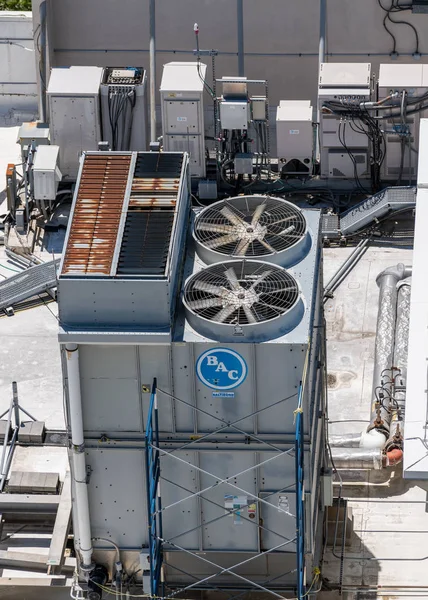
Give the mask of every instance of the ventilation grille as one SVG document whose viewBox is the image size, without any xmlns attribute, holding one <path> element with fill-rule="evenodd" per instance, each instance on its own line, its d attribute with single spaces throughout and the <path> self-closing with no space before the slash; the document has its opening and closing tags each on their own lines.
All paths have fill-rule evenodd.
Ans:
<svg viewBox="0 0 428 600">
<path fill-rule="evenodd" d="M 129 211 L 126 220 L 117 270 L 117 274 L 122 275 L 144 274 L 149 275 L 163 275 L 166 268 L 171 235 L 174 218 L 174 210 L 140 210 L 138 211 Z"/>
<path fill-rule="evenodd" d="M 174 178 L 180 179 L 183 160 L 183 155 L 178 153 L 172 153 L 150 152 L 148 153 L 139 153 L 137 158 L 134 177 L 139 178 L 165 178 L 169 179 Z"/>
<path fill-rule="evenodd" d="M 306 231 L 306 221 L 301 211 L 290 203 L 277 198 L 260 196 L 242 196 L 218 202 L 202 211 L 197 217 L 194 228 L 194 235 L 197 241 L 207 249 L 226 256 L 231 256 L 253 258 L 266 256 L 285 251 L 295 245 L 305 237 Z"/>
<path fill-rule="evenodd" d="M 230 261 L 226 263 L 211 266 L 199 272 L 187 281 L 184 291 L 184 304 L 193 314 L 215 323 L 226 324 L 235 326 L 252 325 L 266 322 L 281 316 L 294 307 L 299 300 L 300 295 L 297 281 L 283 268 L 264 263 L 253 261 Z"/>
</svg>

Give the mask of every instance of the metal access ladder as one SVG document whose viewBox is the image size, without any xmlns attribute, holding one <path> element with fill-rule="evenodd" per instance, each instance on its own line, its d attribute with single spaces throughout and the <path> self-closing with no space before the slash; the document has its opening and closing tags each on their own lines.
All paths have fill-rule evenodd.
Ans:
<svg viewBox="0 0 428 600">
<path fill-rule="evenodd" d="M 57 259 L 52 261 L 31 267 L 0 282 L 0 310 L 3 310 L 25 300 L 42 293 L 57 286 L 57 275 L 56 270 L 61 259 Z"/>
<path fill-rule="evenodd" d="M 375 220 L 385 216 L 389 213 L 393 213 L 408 208 L 416 207 L 416 187 L 402 187 L 392 187 L 386 188 L 353 207 L 341 215 L 339 227 L 341 234 L 344 236 L 354 233 L 368 225 Z"/>
</svg>

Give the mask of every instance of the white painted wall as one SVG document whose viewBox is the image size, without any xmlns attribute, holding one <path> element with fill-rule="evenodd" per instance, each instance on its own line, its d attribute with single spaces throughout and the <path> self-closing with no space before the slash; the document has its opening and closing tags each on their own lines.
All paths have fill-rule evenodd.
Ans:
<svg viewBox="0 0 428 600">
<path fill-rule="evenodd" d="M 13 111 L 31 112 L 37 109 L 36 53 L 34 50 L 32 16 L 31 12 L 0 12 L 0 115 Z"/>
</svg>

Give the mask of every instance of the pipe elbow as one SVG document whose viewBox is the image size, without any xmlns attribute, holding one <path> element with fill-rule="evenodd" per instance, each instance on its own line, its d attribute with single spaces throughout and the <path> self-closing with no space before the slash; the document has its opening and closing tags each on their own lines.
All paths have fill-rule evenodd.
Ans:
<svg viewBox="0 0 428 600">
<path fill-rule="evenodd" d="M 402 450 L 398 448 L 394 448 L 391 450 L 386 452 L 384 464 L 385 468 L 387 466 L 393 466 L 397 465 L 401 463 L 403 459 L 403 450 Z"/>
<path fill-rule="evenodd" d="M 396 283 L 401 280 L 406 278 L 412 275 L 412 267 L 406 266 L 402 263 L 398 263 L 397 265 L 393 266 L 387 268 L 383 271 L 376 277 L 376 282 L 379 286 L 382 279 L 387 276 L 392 276 L 396 281 Z"/>
</svg>

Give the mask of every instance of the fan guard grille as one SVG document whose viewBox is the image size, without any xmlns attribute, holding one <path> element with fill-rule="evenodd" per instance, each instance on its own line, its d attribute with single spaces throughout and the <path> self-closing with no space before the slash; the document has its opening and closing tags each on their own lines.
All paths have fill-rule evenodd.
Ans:
<svg viewBox="0 0 428 600">
<path fill-rule="evenodd" d="M 218 202 L 204 209 L 196 219 L 194 229 L 194 236 L 201 245 L 210 250 L 228 256 L 254 258 L 266 256 L 284 251 L 298 243 L 305 236 L 307 228 L 305 218 L 301 211 L 292 204 L 282 199 L 266 196 L 255 196 L 237 197 Z"/>
<path fill-rule="evenodd" d="M 184 304 L 192 313 L 213 322 L 237 326 L 254 324 L 268 321 L 285 314 L 299 301 L 300 294 L 297 282 L 285 269 L 270 264 L 253 261 L 230 261 L 208 267 L 196 274 L 187 281 L 184 291 Z"/>
</svg>

